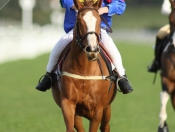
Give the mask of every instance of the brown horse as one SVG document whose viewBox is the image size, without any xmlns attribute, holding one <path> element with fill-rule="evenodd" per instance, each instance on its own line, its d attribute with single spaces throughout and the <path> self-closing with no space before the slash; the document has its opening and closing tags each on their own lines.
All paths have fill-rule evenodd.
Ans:
<svg viewBox="0 0 175 132">
<path fill-rule="evenodd" d="M 165 48 L 162 54 L 161 61 L 161 78 L 162 90 L 160 95 L 161 101 L 161 108 L 159 118 L 160 116 L 160 122 L 158 130 L 158 132 L 169 132 L 168 127 L 166 121 L 167 117 L 166 108 L 167 102 L 169 98 L 170 95 L 171 99 L 171 100 L 173 108 L 175 109 L 175 4 L 174 0 L 170 0 L 171 6 L 172 6 L 172 10 L 169 16 L 170 32 L 169 38 L 169 42 L 167 43 Z"/>
<path fill-rule="evenodd" d="M 82 118 L 83 117 L 87 118 L 90 121 L 89 132 L 97 132 L 100 124 L 100 132 L 109 132 L 110 128 L 109 124 L 111 113 L 111 107 L 110 105 L 114 98 L 117 92 L 116 88 L 116 84 L 109 80 L 105 79 L 106 76 L 109 76 L 109 72 L 105 63 L 102 57 L 99 53 L 100 48 L 99 44 L 100 38 L 100 27 L 101 19 L 98 10 L 101 6 L 102 0 L 95 1 L 91 0 L 86 0 L 82 3 L 78 0 L 74 0 L 74 3 L 77 10 L 78 11 L 76 24 L 74 28 L 74 36 L 71 46 L 70 51 L 67 56 L 63 64 L 62 69 L 62 73 L 59 85 L 60 86 L 58 89 L 58 83 L 54 83 L 52 90 L 53 96 L 55 101 L 59 106 L 61 108 L 65 123 L 66 127 L 66 132 L 74 132 L 74 128 L 79 132 L 83 132 L 85 131 L 83 127 Z"/>
</svg>

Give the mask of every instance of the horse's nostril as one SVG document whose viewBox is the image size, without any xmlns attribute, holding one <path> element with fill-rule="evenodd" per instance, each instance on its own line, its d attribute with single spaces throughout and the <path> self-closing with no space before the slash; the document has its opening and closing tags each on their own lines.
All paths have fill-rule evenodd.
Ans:
<svg viewBox="0 0 175 132">
<path fill-rule="evenodd" d="M 100 51 L 100 48 L 98 47 L 97 46 L 94 52 L 97 53 L 101 52 Z"/>
<path fill-rule="evenodd" d="M 94 50 L 92 50 L 92 48 L 89 46 L 88 45 L 85 49 L 86 54 L 87 53 L 92 52 L 99 53 L 100 52 L 100 48 L 98 46 L 94 48 Z"/>
<path fill-rule="evenodd" d="M 90 51 L 91 53 L 91 49 L 90 46 L 88 46 L 85 48 L 85 52 L 89 53 Z"/>
</svg>

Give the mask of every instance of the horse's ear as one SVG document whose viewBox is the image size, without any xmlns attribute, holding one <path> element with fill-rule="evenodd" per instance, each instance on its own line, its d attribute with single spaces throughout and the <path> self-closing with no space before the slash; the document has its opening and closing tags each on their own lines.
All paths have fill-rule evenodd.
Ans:
<svg viewBox="0 0 175 132">
<path fill-rule="evenodd" d="M 175 1 L 173 0 L 169 0 L 171 5 L 172 9 L 175 8 Z"/>
<path fill-rule="evenodd" d="M 83 1 L 81 0 L 73 0 L 74 2 L 75 7 L 79 10 L 80 9 L 83 7 Z"/>
<path fill-rule="evenodd" d="M 94 2 L 94 7 L 98 9 L 100 8 L 102 4 L 102 0 L 93 0 Z"/>
</svg>

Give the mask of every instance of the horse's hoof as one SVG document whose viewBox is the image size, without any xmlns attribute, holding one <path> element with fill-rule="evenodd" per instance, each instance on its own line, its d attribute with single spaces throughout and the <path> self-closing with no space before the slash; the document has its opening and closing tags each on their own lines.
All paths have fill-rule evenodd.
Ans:
<svg viewBox="0 0 175 132">
<path fill-rule="evenodd" d="M 163 126 L 162 129 L 159 125 L 158 132 L 169 132 L 168 127 L 167 125 Z"/>
</svg>

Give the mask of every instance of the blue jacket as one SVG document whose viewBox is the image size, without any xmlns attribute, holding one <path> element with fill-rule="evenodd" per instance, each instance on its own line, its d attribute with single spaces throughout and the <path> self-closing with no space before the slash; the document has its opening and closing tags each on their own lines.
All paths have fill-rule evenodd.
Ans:
<svg viewBox="0 0 175 132">
<path fill-rule="evenodd" d="M 102 7 L 107 6 L 109 7 L 109 12 L 105 14 L 102 15 L 105 20 L 107 21 L 110 26 L 112 26 L 112 16 L 115 14 L 119 15 L 123 14 L 124 10 L 125 12 L 126 4 L 124 0 L 112 0 L 112 2 L 111 3 L 107 3 L 106 0 L 103 0 L 102 5 Z M 66 33 L 67 33 L 74 28 L 74 27 L 76 20 L 76 14 L 75 10 L 74 10 L 70 8 L 74 5 L 73 0 L 60 0 L 62 7 L 66 9 L 65 13 L 64 24 L 64 29 Z M 101 22 L 101 28 L 108 28 L 106 24 L 103 22 Z"/>
</svg>

